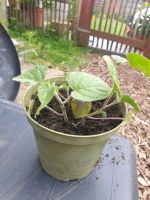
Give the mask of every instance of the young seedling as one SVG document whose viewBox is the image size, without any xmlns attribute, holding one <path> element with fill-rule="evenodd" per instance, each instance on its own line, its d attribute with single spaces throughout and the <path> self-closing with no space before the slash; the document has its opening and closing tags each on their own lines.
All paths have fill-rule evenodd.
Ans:
<svg viewBox="0 0 150 200">
<path fill-rule="evenodd" d="M 37 85 L 37 95 L 40 102 L 40 105 L 36 112 L 35 117 L 40 114 L 41 110 L 45 108 L 59 116 L 63 117 L 65 123 L 68 123 L 69 119 L 67 115 L 66 107 L 67 103 L 71 105 L 72 113 L 75 119 L 81 119 L 78 124 L 73 124 L 77 127 L 79 123 L 83 125 L 84 126 L 85 121 L 87 118 L 95 120 L 99 120 L 104 119 L 108 120 L 115 119 L 124 119 L 120 118 L 110 118 L 112 117 L 107 118 L 106 109 L 122 102 L 130 104 L 136 111 L 141 112 L 138 106 L 135 102 L 129 95 L 123 94 L 120 89 L 117 72 L 115 65 L 117 64 L 126 62 L 126 59 L 125 59 L 115 55 L 111 57 L 107 56 L 103 56 L 104 59 L 108 67 L 109 73 L 112 78 L 113 82 L 113 87 L 111 87 L 105 82 L 101 79 L 97 77 L 84 72 L 71 72 L 67 73 L 64 77 L 64 83 L 60 85 L 57 84 L 57 81 L 46 80 L 45 78 L 48 68 L 45 66 L 37 66 L 30 70 L 19 76 L 14 78 L 15 81 L 25 82 L 29 83 L 33 85 Z M 60 113 L 56 111 L 50 107 L 48 105 L 54 97 L 58 101 L 61 111 Z M 99 100 L 103 100 L 103 105 L 99 108 L 96 111 L 92 112 L 92 102 Z M 29 110 L 33 108 L 34 102 L 33 98 L 29 106 Z M 61 93 L 62 90 L 66 92 L 66 98 Z"/>
</svg>

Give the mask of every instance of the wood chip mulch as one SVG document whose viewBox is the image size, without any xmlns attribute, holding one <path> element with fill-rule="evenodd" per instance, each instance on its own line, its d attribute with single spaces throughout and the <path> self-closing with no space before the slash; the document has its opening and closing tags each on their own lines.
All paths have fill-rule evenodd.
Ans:
<svg viewBox="0 0 150 200">
<path fill-rule="evenodd" d="M 139 187 L 139 200 L 150 200 L 150 79 L 146 78 L 143 74 L 129 67 L 128 64 L 123 64 L 118 67 L 118 71 L 120 83 L 121 88 L 123 93 L 126 93 L 131 95 L 139 105 L 141 109 L 141 114 L 139 114 L 134 111 L 133 112 L 131 124 L 127 127 L 123 127 L 119 134 L 123 135 L 131 140 L 135 147 L 137 158 L 137 171 Z M 99 76 L 105 80 L 108 75 L 107 68 L 104 61 L 103 61 L 102 57 L 96 54 L 89 54 L 89 58 L 90 62 L 88 66 L 81 70 Z"/>
</svg>

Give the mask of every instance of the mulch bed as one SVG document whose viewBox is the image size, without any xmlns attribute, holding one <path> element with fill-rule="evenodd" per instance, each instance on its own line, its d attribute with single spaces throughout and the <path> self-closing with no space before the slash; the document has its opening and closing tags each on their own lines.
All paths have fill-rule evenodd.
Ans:
<svg viewBox="0 0 150 200">
<path fill-rule="evenodd" d="M 133 111 L 132 120 L 131 124 L 127 128 L 127 126 L 123 127 L 119 134 L 124 136 L 130 139 L 134 145 L 136 150 L 137 160 L 137 169 L 139 188 L 139 196 L 140 200 L 150 200 L 150 79 L 146 78 L 144 75 L 137 71 L 132 69 L 127 64 L 123 64 L 118 67 L 118 71 L 121 88 L 123 92 L 131 95 L 139 105 L 141 109 L 141 115 Z M 89 66 L 81 70 L 99 76 L 105 80 L 108 75 L 106 66 L 103 60 L 99 55 L 95 54 L 89 54 L 90 60 Z"/>
</svg>

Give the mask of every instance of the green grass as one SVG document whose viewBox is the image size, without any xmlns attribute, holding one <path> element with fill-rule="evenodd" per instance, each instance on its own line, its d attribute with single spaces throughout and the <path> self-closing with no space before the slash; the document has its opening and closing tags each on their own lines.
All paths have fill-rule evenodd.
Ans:
<svg viewBox="0 0 150 200">
<path fill-rule="evenodd" d="M 119 21 L 117 25 L 117 22 L 117 20 L 115 19 L 112 21 L 112 24 L 110 19 L 109 17 L 107 22 L 107 17 L 105 15 L 102 19 L 101 27 L 100 31 L 105 32 L 109 32 L 110 25 L 111 23 L 112 25 L 111 24 L 111 28 L 110 33 L 117 35 L 123 36 L 124 35 L 124 31 L 126 26 L 126 23 L 121 23 L 123 22 Z M 93 15 L 91 25 L 91 29 L 98 30 L 99 30 L 100 18 L 101 17 L 97 17 L 97 19 L 95 15 Z M 106 21 L 107 23 L 106 29 L 105 31 L 105 27 Z M 116 24 L 117 26 L 117 28 L 116 28 Z M 116 31 L 114 30 L 116 29 Z M 121 28 L 121 32 L 120 30 Z"/>
<path fill-rule="evenodd" d="M 62 69 L 72 70 L 77 67 L 82 67 L 86 65 L 87 63 L 87 58 L 86 54 L 88 49 L 79 47 L 72 41 L 65 40 L 64 38 L 56 36 L 53 34 L 49 34 L 42 31 L 34 31 L 19 29 L 18 30 L 10 29 L 9 32 L 11 36 L 12 37 L 16 39 L 20 40 L 24 42 L 24 44 L 20 49 L 19 47 L 18 51 L 26 51 L 25 57 L 25 61 L 29 63 L 38 64 L 46 64 L 52 67 L 58 67 Z"/>
</svg>

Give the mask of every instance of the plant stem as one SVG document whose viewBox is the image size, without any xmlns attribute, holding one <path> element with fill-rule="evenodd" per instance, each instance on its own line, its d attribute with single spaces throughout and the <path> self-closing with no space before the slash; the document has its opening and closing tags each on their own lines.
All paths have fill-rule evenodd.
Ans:
<svg viewBox="0 0 150 200">
<path fill-rule="evenodd" d="M 114 91 L 113 89 L 110 95 L 106 100 L 103 105 L 101 109 L 105 108 L 105 107 L 112 97 L 114 93 Z"/>
<path fill-rule="evenodd" d="M 62 95 L 59 93 L 58 93 L 60 97 L 64 100 L 66 100 L 66 98 Z"/>
<path fill-rule="evenodd" d="M 81 120 L 81 125 L 84 126 L 85 124 L 85 118 L 84 116 Z"/>
<path fill-rule="evenodd" d="M 55 96 L 59 103 L 60 107 L 62 111 L 62 115 L 64 119 L 65 122 L 68 123 L 68 117 L 66 111 L 66 109 L 63 102 L 57 93 L 55 91 Z"/>
<path fill-rule="evenodd" d="M 116 117 L 103 118 L 89 117 L 88 118 L 88 119 L 99 120 L 123 120 L 123 118 L 118 117 L 114 118 Z"/>
<path fill-rule="evenodd" d="M 63 102 L 63 104 L 67 104 L 71 99 L 72 98 L 71 95 Z"/>
<path fill-rule="evenodd" d="M 59 93 L 57 94 L 65 101 L 62 101 L 63 104 L 67 104 L 71 99 L 72 98 L 71 95 L 66 98 L 62 95 Z"/>
<path fill-rule="evenodd" d="M 63 116 L 63 114 L 59 113 L 51 108 L 51 107 L 46 106 L 45 108 L 46 108 L 56 114 L 56 115 Z"/>
<path fill-rule="evenodd" d="M 118 101 L 117 103 L 115 102 L 110 103 L 112 104 L 107 105 L 107 104 L 110 100 L 112 97 L 114 93 L 114 91 L 113 89 L 110 95 L 106 100 L 101 108 L 96 111 L 92 113 L 90 113 L 85 117 L 90 117 L 96 115 L 100 113 L 107 108 L 114 105 L 118 104 Z"/>
<path fill-rule="evenodd" d="M 87 115 L 86 117 L 90 117 L 101 113 L 101 112 L 107 108 L 108 108 L 115 105 L 119 103 L 118 100 L 117 102 L 113 102 L 110 104 L 103 106 L 98 110 L 94 112 Z"/>
</svg>

